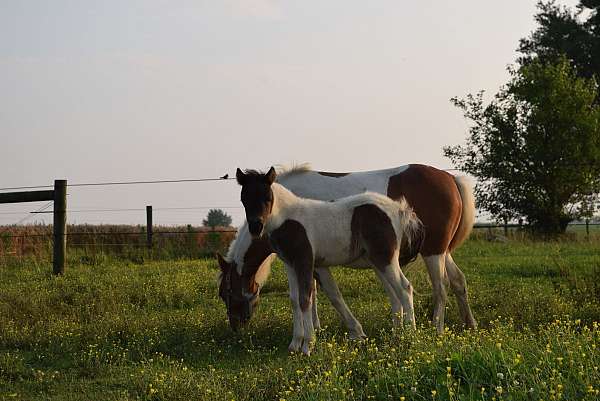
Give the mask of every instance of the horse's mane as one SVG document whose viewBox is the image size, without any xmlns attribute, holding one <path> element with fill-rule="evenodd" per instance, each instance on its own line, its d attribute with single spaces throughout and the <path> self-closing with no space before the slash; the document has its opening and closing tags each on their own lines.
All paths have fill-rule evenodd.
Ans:
<svg viewBox="0 0 600 401">
<path fill-rule="evenodd" d="M 282 179 L 289 177 L 293 175 L 305 173 L 312 170 L 310 163 L 304 162 L 306 163 L 294 164 L 290 165 L 292 166 L 280 165 L 275 166 L 277 173 L 277 177 L 276 181 L 280 181 Z"/>
</svg>

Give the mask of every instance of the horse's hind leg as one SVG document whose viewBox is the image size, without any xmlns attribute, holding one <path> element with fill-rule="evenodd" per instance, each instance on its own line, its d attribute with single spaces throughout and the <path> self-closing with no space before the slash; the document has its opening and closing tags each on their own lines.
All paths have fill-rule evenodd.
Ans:
<svg viewBox="0 0 600 401">
<path fill-rule="evenodd" d="M 352 313 L 345 302 L 339 289 L 328 267 L 319 267 L 314 270 L 322 289 L 340 316 L 349 331 L 349 335 L 351 339 L 358 339 L 367 338 L 360 323 Z"/>
<path fill-rule="evenodd" d="M 403 316 L 404 323 L 410 327 L 416 328 L 413 301 L 413 288 L 409 281 L 404 275 L 399 265 L 397 251 L 388 265 L 384 266 L 376 266 L 376 271 L 387 292 L 389 289 L 386 282 L 393 291 L 402 306 Z M 393 305 L 394 299 L 388 292 L 388 294 Z"/>
<path fill-rule="evenodd" d="M 446 297 L 446 292 L 443 280 L 445 275 L 445 254 L 439 254 L 423 257 L 423 258 L 427 267 L 431 282 L 433 293 L 433 302 L 434 306 L 433 317 L 433 321 L 439 334 L 443 333 L 444 329 L 444 320 Z"/>
<path fill-rule="evenodd" d="M 463 273 L 453 260 L 451 254 L 447 253 L 445 257 L 446 269 L 451 288 L 456 297 L 460 315 L 467 328 L 475 329 L 478 326 L 473 316 L 468 302 L 467 285 L 465 277 Z"/>
<path fill-rule="evenodd" d="M 394 325 L 398 327 L 402 325 L 403 321 L 404 312 L 402 304 L 400 300 L 397 295 L 395 290 L 388 280 L 378 268 L 376 273 L 382 284 L 390 301 L 392 312 L 392 317 Z"/>
<path fill-rule="evenodd" d="M 317 281 L 313 279 L 313 289 L 311 299 L 312 297 L 312 315 L 313 325 L 315 330 L 319 330 L 320 328 L 320 321 L 318 316 L 317 303 Z"/>
</svg>

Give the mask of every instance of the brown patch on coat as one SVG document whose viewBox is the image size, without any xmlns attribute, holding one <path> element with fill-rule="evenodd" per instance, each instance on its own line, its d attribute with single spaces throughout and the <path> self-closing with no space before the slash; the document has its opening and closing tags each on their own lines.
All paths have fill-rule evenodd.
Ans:
<svg viewBox="0 0 600 401">
<path fill-rule="evenodd" d="M 307 311 L 311 298 L 313 289 L 313 281 L 314 259 L 313 250 L 303 225 L 297 221 L 293 220 L 286 220 L 281 226 L 273 231 L 269 236 L 271 246 L 282 260 L 294 269 L 297 277 L 299 290 L 299 300 L 301 311 Z"/>
<path fill-rule="evenodd" d="M 391 198 L 396 200 L 403 196 L 423 223 L 426 233 L 420 252 L 424 256 L 439 254 L 446 252 L 457 230 L 462 215 L 462 200 L 453 176 L 446 172 L 430 166 L 415 164 L 411 164 L 408 169 L 394 176 L 390 177 L 388 185 L 387 195 Z"/>
<path fill-rule="evenodd" d="M 398 246 L 397 239 L 392 223 L 390 219 L 385 212 L 375 205 L 371 204 L 366 204 L 355 207 L 353 213 L 351 223 L 351 246 L 352 258 L 366 250 L 367 259 L 377 268 L 382 269 L 389 265 Z"/>
<path fill-rule="evenodd" d="M 274 252 L 267 238 L 261 237 L 262 238 L 253 239 L 244 256 L 244 263 L 242 267 L 242 276 L 250 276 L 254 277 L 259 268 L 267 257 Z"/>
<path fill-rule="evenodd" d="M 350 174 L 351 173 L 344 173 L 326 172 L 318 171 L 317 173 L 324 176 L 337 178 L 342 177 L 343 177 Z"/>
</svg>

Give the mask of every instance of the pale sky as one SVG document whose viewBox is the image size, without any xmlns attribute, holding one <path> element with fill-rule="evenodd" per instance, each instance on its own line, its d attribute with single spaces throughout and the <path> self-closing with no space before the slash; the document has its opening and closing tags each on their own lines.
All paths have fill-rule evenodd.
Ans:
<svg viewBox="0 0 600 401">
<path fill-rule="evenodd" d="M 518 40 L 534 30 L 535 0 L 384 1 L 198 0 L 85 1 L 81 0 L 0 0 L 0 187 L 51 185 L 55 179 L 67 179 L 70 183 L 139 180 L 209 178 L 235 173 L 235 167 L 265 169 L 271 165 L 310 162 L 315 169 L 342 172 L 384 168 L 420 162 L 442 168 L 453 167 L 442 155 L 442 146 L 464 142 L 468 124 L 448 99 L 485 89 L 491 95 L 509 78 L 505 67 L 516 60 Z M 243 217 L 236 181 L 205 183 L 70 188 L 68 202 L 70 210 L 160 207 L 225 207 L 239 225 Z M 144 210 L 125 212 L 70 213 L 69 223 L 146 223 Z M 207 209 L 176 211 L 155 211 L 154 224 L 201 224 Z M 0 225 L 15 223 L 42 203 L 0 205 Z M 36 215 L 27 222 L 51 221 L 51 216 Z M 560 1 L 572 6 L 578 1 Z"/>
</svg>

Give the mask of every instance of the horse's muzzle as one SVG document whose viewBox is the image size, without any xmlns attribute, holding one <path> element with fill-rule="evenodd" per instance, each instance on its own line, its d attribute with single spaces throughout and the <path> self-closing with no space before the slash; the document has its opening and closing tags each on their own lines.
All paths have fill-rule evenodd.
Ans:
<svg viewBox="0 0 600 401">
<path fill-rule="evenodd" d="M 253 221 L 249 221 L 248 224 L 248 228 L 251 235 L 255 238 L 259 237 L 262 233 L 264 227 L 262 222 L 259 220 L 255 220 Z"/>
</svg>

